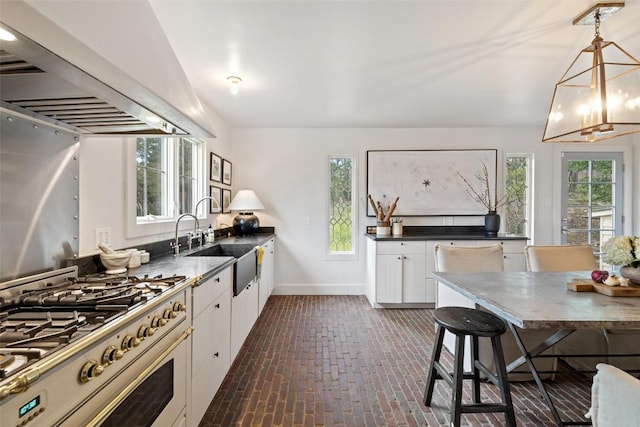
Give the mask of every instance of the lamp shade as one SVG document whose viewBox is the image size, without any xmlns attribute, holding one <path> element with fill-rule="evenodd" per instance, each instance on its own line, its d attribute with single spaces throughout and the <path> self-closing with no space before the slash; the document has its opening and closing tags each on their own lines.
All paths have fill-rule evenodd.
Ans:
<svg viewBox="0 0 640 427">
<path fill-rule="evenodd" d="M 257 196 L 253 190 L 248 189 L 244 189 L 237 192 L 230 205 L 229 204 L 229 209 L 233 211 L 248 212 L 265 209 L 264 206 Z"/>
<path fill-rule="evenodd" d="M 235 196 L 229 207 L 230 210 L 240 212 L 233 220 L 233 226 L 237 234 L 242 235 L 250 235 L 259 230 L 259 220 L 252 212 L 256 210 L 262 210 L 265 208 L 253 190 L 245 189 L 239 191 Z"/>
</svg>

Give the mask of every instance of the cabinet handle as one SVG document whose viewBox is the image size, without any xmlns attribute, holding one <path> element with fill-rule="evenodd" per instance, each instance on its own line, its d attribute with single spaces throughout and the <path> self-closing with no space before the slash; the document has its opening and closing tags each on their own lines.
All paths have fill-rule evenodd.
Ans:
<svg viewBox="0 0 640 427">
<path fill-rule="evenodd" d="M 214 307 L 217 309 L 221 308 L 220 307 L 220 305 L 218 302 L 217 305 L 216 303 Z"/>
<path fill-rule="evenodd" d="M 216 277 L 215 280 L 215 281 L 219 283 L 220 281 L 220 277 Z"/>
<path fill-rule="evenodd" d="M 399 257 L 396 259 L 401 260 L 402 260 L 402 257 Z"/>
<path fill-rule="evenodd" d="M 218 358 L 219 357 L 219 353 L 217 352 L 213 354 L 214 358 Z"/>
</svg>

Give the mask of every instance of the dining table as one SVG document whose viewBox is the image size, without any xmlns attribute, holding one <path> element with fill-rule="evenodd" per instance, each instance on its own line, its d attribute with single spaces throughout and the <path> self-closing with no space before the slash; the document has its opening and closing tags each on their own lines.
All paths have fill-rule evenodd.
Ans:
<svg viewBox="0 0 640 427">
<path fill-rule="evenodd" d="M 573 271 L 571 272 L 490 272 L 472 273 L 434 272 L 433 275 L 439 283 L 448 287 L 464 296 L 477 305 L 491 312 L 504 320 L 512 333 L 522 355 L 514 361 L 507 361 L 507 373 L 526 364 L 529 368 L 549 410 L 558 426 L 591 424 L 588 419 L 573 421 L 563 420 L 537 370 L 533 361 L 537 357 L 550 357 L 540 354 L 579 329 L 640 329 L 640 297 L 615 297 L 593 292 L 578 292 L 568 289 L 567 284 L 575 280 L 590 279 L 590 271 Z M 519 334 L 519 329 L 549 330 L 548 338 L 538 343 L 525 345 Z"/>
</svg>

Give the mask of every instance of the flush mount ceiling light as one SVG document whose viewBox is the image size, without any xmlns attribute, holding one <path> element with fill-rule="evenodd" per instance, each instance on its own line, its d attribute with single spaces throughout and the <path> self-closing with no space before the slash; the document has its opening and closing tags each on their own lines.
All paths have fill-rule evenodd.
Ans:
<svg viewBox="0 0 640 427">
<path fill-rule="evenodd" d="M 238 94 L 239 90 L 239 85 L 242 81 L 241 77 L 235 76 L 228 76 L 227 79 L 230 85 L 230 90 L 231 94 L 236 95 Z"/>
<path fill-rule="evenodd" d="M 640 132 L 640 62 L 614 42 L 604 41 L 600 35 L 600 22 L 622 8 L 625 3 L 598 3 L 583 13 L 573 21 L 574 25 L 595 25 L 595 37 L 590 45 L 582 50 L 556 85 L 543 137 L 543 142 L 595 142 L 633 133 Z"/>
</svg>

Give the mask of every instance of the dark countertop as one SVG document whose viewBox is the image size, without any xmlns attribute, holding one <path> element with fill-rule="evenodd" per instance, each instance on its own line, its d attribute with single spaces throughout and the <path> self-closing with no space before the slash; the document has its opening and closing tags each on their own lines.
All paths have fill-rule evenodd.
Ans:
<svg viewBox="0 0 640 427">
<path fill-rule="evenodd" d="M 154 258 L 147 264 L 143 264 L 137 268 L 128 269 L 128 275 L 142 276 L 147 275 L 150 277 L 161 275 L 165 276 L 176 275 L 183 275 L 189 278 L 198 277 L 205 279 L 218 273 L 236 262 L 236 258 L 225 256 L 187 256 L 190 254 L 218 244 L 249 244 L 255 246 L 262 245 L 275 236 L 273 233 L 260 233 L 249 236 L 234 236 L 223 238 L 217 238 L 214 243 L 206 244 L 201 247 L 197 246 L 190 251 L 182 251 L 178 256 L 170 255 L 165 255 Z"/>
<path fill-rule="evenodd" d="M 487 236 L 483 226 L 405 226 L 403 235 L 397 236 L 390 235 L 386 236 L 378 236 L 374 233 L 366 233 L 365 236 L 375 241 L 411 241 L 434 240 L 528 240 L 528 237 L 499 235 L 495 236 Z"/>
</svg>

